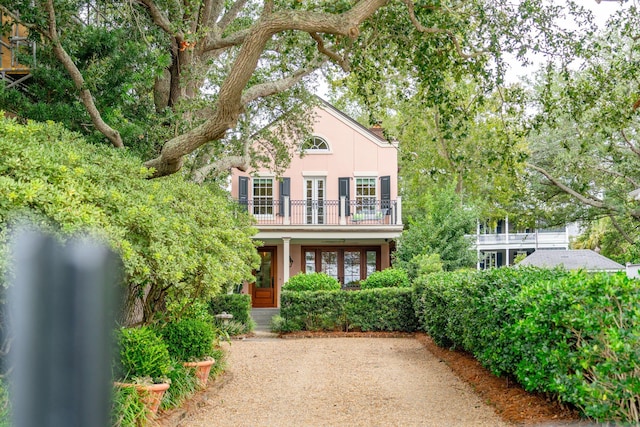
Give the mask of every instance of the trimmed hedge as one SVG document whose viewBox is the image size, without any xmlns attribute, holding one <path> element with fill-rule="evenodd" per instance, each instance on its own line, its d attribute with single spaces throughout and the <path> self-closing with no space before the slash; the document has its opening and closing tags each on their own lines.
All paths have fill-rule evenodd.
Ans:
<svg viewBox="0 0 640 427">
<path fill-rule="evenodd" d="M 436 274 L 416 281 L 414 305 L 421 328 L 430 334 L 438 344 L 460 348 L 470 352 L 494 373 L 514 376 L 527 390 L 554 393 L 560 400 L 577 405 L 587 417 L 602 421 L 611 421 L 638 424 L 640 411 L 640 402 L 637 398 L 640 392 L 640 281 L 630 280 L 623 274 L 612 275 L 554 270 L 501 268 L 481 272 Z"/>
<path fill-rule="evenodd" d="M 324 273 L 300 273 L 290 278 L 283 286 L 282 291 L 317 291 L 324 290 L 328 291 L 335 290 L 339 290 L 341 287 L 340 283 L 334 278 Z"/>
<path fill-rule="evenodd" d="M 392 287 L 410 287 L 411 285 L 406 271 L 402 269 L 392 268 L 388 268 L 381 271 L 377 271 L 373 273 L 365 280 L 360 283 L 361 289 L 368 289 Z"/>
<path fill-rule="evenodd" d="M 247 294 L 221 294 L 212 298 L 209 303 L 209 310 L 212 315 L 216 315 L 224 312 L 234 315 L 233 320 L 241 323 L 247 325 L 251 323 L 251 319 L 250 315 L 251 311 L 251 296 Z"/>
<path fill-rule="evenodd" d="M 282 331 L 305 330 L 342 330 L 359 329 L 363 331 L 416 331 L 417 322 L 412 305 L 412 288 L 383 288 L 377 289 L 354 291 L 308 291 L 296 292 L 282 291 L 280 315 L 282 319 L 277 328 Z"/>
</svg>

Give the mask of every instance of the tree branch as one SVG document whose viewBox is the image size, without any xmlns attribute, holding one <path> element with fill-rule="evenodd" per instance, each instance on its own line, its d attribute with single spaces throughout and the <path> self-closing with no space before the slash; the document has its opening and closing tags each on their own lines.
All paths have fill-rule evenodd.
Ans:
<svg viewBox="0 0 640 427">
<path fill-rule="evenodd" d="M 28 29 L 32 29 L 37 31 L 40 33 L 42 33 L 48 37 L 48 34 L 42 32 L 41 29 L 34 24 L 28 23 L 26 23 L 20 19 L 20 17 L 12 12 L 4 6 L 0 4 L 0 12 L 9 17 L 13 21 L 23 26 Z"/>
<path fill-rule="evenodd" d="M 595 169 L 604 173 L 624 179 L 626 181 L 631 184 L 634 188 L 640 187 L 640 184 L 639 184 L 632 178 L 616 171 L 614 171 L 601 167 L 597 167 L 596 165 Z"/>
<path fill-rule="evenodd" d="M 243 93 L 241 102 L 243 106 L 256 99 L 266 97 L 289 89 L 302 80 L 306 76 L 318 69 L 324 63 L 325 62 L 317 58 L 315 63 L 310 64 L 308 67 L 298 70 L 290 76 L 276 81 L 255 85 L 248 89 Z"/>
<path fill-rule="evenodd" d="M 632 141 L 629 140 L 624 131 L 625 130 L 620 130 L 620 132 L 626 144 L 634 154 L 638 157 L 640 157 L 640 149 L 634 145 Z"/>
<path fill-rule="evenodd" d="M 273 35 L 283 31 L 294 30 L 308 32 L 320 32 L 355 37 L 359 34 L 358 25 L 387 3 L 388 0 L 361 0 L 349 10 L 339 14 L 304 11 L 285 11 L 262 16 L 252 28 L 235 59 L 227 76 L 221 86 L 217 100 L 211 109 L 211 116 L 204 123 L 188 132 L 170 140 L 163 147 L 160 156 L 145 163 L 147 167 L 154 168 L 154 177 L 175 173 L 182 167 L 183 161 L 182 157 L 210 141 L 222 138 L 228 130 L 234 127 L 243 109 L 243 98 L 250 100 L 251 96 L 243 96 L 243 91 L 254 73 L 266 45 Z"/>
<path fill-rule="evenodd" d="M 65 68 L 73 81 L 76 88 L 79 92 L 79 96 L 83 103 L 94 125 L 115 147 L 120 148 L 124 147 L 122 139 L 118 131 L 112 128 L 106 123 L 103 120 L 100 113 L 95 105 L 91 92 L 85 88 L 85 82 L 81 73 L 71 58 L 62 46 L 57 34 L 55 11 L 53 3 L 53 0 L 47 0 L 46 4 L 46 8 L 48 15 L 48 36 L 52 43 L 54 53 Z"/>
<path fill-rule="evenodd" d="M 609 217 L 610 218 L 613 225 L 616 229 L 622 236 L 627 242 L 633 245 L 635 244 L 635 241 L 624 231 L 616 220 L 614 216 L 610 214 Z"/>
<path fill-rule="evenodd" d="M 238 14 L 246 4 L 247 0 L 236 0 L 236 1 L 223 16 L 218 23 L 218 26 L 221 30 L 221 32 L 225 30 L 230 23 L 236 18 Z"/>
<path fill-rule="evenodd" d="M 409 13 L 409 17 L 412 23 L 417 30 L 422 33 L 433 34 L 447 34 L 452 41 L 459 56 L 465 59 L 471 59 L 485 54 L 488 52 L 483 50 L 468 54 L 463 52 L 459 41 L 456 35 L 452 31 L 438 28 L 424 27 L 419 21 L 415 15 L 415 6 L 412 0 L 403 0 L 403 1 L 407 7 Z"/>
<path fill-rule="evenodd" d="M 163 15 L 163 14 L 157 6 L 152 0 L 136 0 L 136 2 L 146 7 L 154 23 L 159 27 L 166 33 L 171 36 L 177 36 L 171 28 L 171 23 L 167 17 Z"/>
<path fill-rule="evenodd" d="M 348 61 L 336 53 L 325 47 L 323 40 L 317 33 L 310 33 L 310 36 L 316 41 L 319 52 L 325 55 L 336 62 L 345 72 L 350 72 L 350 65 Z"/>
<path fill-rule="evenodd" d="M 535 165 L 526 162 L 526 166 L 531 168 L 545 176 L 551 183 L 566 193 L 577 199 L 582 203 L 589 206 L 601 209 L 612 209 L 608 206 L 601 201 L 590 197 L 586 197 L 567 186 L 559 181 L 555 178 L 548 172 L 544 169 Z"/>
<path fill-rule="evenodd" d="M 202 49 L 203 52 L 208 52 L 214 50 L 223 49 L 235 46 L 239 46 L 243 43 L 250 32 L 249 28 L 244 30 L 240 30 L 232 34 L 227 37 L 221 39 L 216 37 L 215 33 L 213 31 L 210 36 L 205 43 Z"/>
</svg>

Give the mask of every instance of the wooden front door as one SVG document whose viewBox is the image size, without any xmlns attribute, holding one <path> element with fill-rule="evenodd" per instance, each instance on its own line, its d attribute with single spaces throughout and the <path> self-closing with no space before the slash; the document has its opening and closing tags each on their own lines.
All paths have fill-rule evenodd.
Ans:
<svg viewBox="0 0 640 427">
<path fill-rule="evenodd" d="M 259 308 L 276 307 L 276 265 L 276 247 L 263 247 L 258 250 L 261 260 L 259 269 L 255 271 L 255 283 L 252 284 L 252 306 Z"/>
</svg>

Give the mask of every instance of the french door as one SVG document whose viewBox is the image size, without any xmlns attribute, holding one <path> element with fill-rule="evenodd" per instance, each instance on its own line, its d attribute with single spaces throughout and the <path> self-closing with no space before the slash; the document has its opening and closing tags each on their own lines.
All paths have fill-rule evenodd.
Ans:
<svg viewBox="0 0 640 427">
<path fill-rule="evenodd" d="M 306 217 L 306 224 L 325 224 L 325 193 L 326 183 L 324 178 L 305 178 L 305 195 Z"/>
</svg>

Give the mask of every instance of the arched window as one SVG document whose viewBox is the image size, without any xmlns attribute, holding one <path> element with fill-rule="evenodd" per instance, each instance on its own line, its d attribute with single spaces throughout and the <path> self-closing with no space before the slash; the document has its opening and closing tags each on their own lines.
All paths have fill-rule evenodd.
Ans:
<svg viewBox="0 0 640 427">
<path fill-rule="evenodd" d="M 320 137 L 316 136 L 313 136 L 307 140 L 302 144 L 301 151 L 308 153 L 311 152 L 329 152 L 329 145 L 327 141 Z"/>
</svg>

